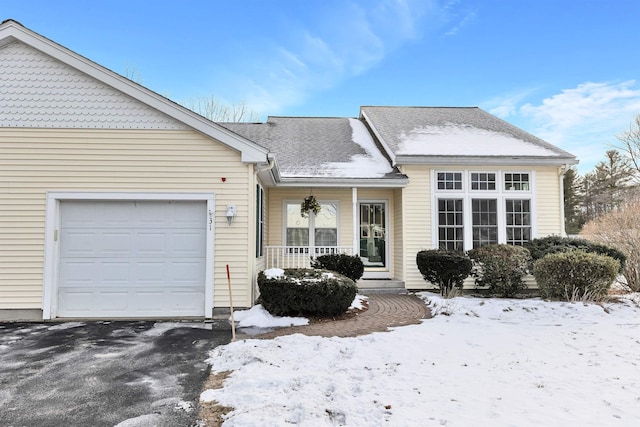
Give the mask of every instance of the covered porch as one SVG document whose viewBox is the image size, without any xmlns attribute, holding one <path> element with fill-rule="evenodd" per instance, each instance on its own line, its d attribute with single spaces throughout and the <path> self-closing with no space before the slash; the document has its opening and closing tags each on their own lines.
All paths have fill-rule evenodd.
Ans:
<svg viewBox="0 0 640 427">
<path fill-rule="evenodd" d="M 343 254 L 360 256 L 365 266 L 364 280 L 381 280 L 401 279 L 396 275 L 396 266 L 401 265 L 396 247 L 402 233 L 399 206 L 402 195 L 400 189 L 386 188 L 269 188 L 267 192 L 267 234 L 264 255 L 264 268 L 309 268 L 312 259 L 325 254 Z M 320 210 L 316 213 L 301 214 L 301 205 L 308 196 L 313 196 Z"/>
</svg>

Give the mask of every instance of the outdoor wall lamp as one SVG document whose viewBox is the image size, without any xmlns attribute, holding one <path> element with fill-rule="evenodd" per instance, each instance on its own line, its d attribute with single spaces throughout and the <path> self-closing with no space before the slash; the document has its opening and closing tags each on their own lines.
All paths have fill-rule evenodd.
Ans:
<svg viewBox="0 0 640 427">
<path fill-rule="evenodd" d="M 226 214 L 226 218 L 229 226 L 230 226 L 233 219 L 236 215 L 236 206 L 234 205 L 228 205 L 227 207 Z"/>
</svg>

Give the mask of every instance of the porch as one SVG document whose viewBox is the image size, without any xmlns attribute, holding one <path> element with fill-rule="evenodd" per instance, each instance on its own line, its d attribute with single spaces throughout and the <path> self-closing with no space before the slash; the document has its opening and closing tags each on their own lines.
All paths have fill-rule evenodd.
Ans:
<svg viewBox="0 0 640 427">
<path fill-rule="evenodd" d="M 277 268 L 287 269 L 294 268 L 310 268 L 312 259 L 322 255 L 333 254 L 339 254 L 354 255 L 354 251 L 352 246 L 266 246 L 266 269 Z"/>
<path fill-rule="evenodd" d="M 312 259 L 316 257 L 328 254 L 341 254 L 352 255 L 356 254 L 353 247 L 349 246 L 323 246 L 319 247 L 303 246 L 266 246 L 266 269 L 275 268 L 289 269 L 290 268 L 310 268 Z M 367 268 L 366 266 L 367 258 L 364 258 L 365 266 L 365 275 L 357 283 L 360 293 L 367 294 L 403 294 L 407 292 L 403 281 L 389 279 L 373 278 L 370 271 L 367 275 Z"/>
</svg>

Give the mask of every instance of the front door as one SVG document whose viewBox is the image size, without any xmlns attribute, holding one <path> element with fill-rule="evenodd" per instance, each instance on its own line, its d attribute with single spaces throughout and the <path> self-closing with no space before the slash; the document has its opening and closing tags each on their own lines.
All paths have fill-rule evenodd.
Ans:
<svg viewBox="0 0 640 427">
<path fill-rule="evenodd" d="M 387 256 L 388 252 L 387 247 L 387 211 L 385 202 L 360 202 L 359 205 L 359 254 L 365 266 L 365 272 L 370 271 L 388 271 Z"/>
</svg>

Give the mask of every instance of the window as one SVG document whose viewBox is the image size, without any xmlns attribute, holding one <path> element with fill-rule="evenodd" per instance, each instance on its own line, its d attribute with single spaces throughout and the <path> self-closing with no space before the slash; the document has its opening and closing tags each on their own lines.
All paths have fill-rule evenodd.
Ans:
<svg viewBox="0 0 640 427">
<path fill-rule="evenodd" d="M 300 213 L 300 203 L 286 203 L 286 246 L 294 247 L 289 250 L 294 253 L 303 252 L 308 253 L 308 249 L 311 245 L 316 247 L 316 253 L 324 253 L 325 250 L 317 247 L 337 246 L 337 203 L 324 203 L 320 202 L 321 210 L 317 215 L 310 214 L 306 217 L 302 217 Z"/>
<path fill-rule="evenodd" d="M 529 173 L 504 173 L 504 189 L 507 191 L 529 191 Z"/>
<path fill-rule="evenodd" d="M 263 188 L 258 184 L 256 187 L 256 257 L 258 258 L 264 256 L 264 247 L 265 239 L 264 241 L 265 227 L 265 193 Z"/>
<path fill-rule="evenodd" d="M 496 190 L 496 173 L 471 173 L 471 190 Z"/>
<path fill-rule="evenodd" d="M 327 204 L 321 203 L 321 210 L 314 218 L 314 246 L 337 246 L 337 204 Z"/>
<path fill-rule="evenodd" d="M 449 250 L 455 250 L 460 251 L 464 250 L 463 221 L 463 199 L 440 199 L 438 202 L 438 234 L 439 248 Z"/>
<path fill-rule="evenodd" d="M 497 200 L 493 199 L 472 199 L 472 222 L 473 248 L 494 244 L 498 243 L 498 239 Z"/>
<path fill-rule="evenodd" d="M 432 178 L 434 185 L 432 244 L 442 249 L 462 251 L 493 244 L 503 243 L 515 245 L 522 245 L 535 237 L 536 231 L 534 218 L 536 209 L 534 192 L 535 172 L 529 171 L 510 171 L 490 170 L 486 171 L 468 170 L 457 171 L 441 170 L 433 172 Z"/>
<path fill-rule="evenodd" d="M 508 244 L 518 245 L 522 245 L 531 239 L 531 209 L 530 200 L 506 200 L 505 209 L 506 207 L 506 231 L 507 233 L 506 240 Z"/>
<path fill-rule="evenodd" d="M 462 172 L 438 172 L 437 177 L 437 188 L 440 190 L 462 190 Z"/>
</svg>

